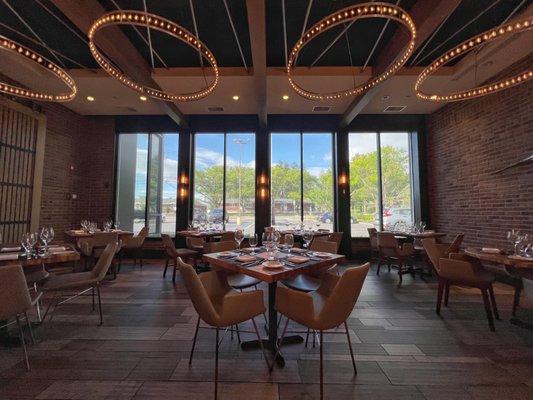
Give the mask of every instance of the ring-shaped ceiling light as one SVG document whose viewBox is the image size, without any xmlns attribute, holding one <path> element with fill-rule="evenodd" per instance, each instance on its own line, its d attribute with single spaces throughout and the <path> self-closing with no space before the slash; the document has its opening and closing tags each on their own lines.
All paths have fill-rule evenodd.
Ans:
<svg viewBox="0 0 533 400">
<path fill-rule="evenodd" d="M 186 29 L 169 20 L 153 14 L 131 10 L 124 10 L 120 11 L 115 11 L 104 14 L 93 23 L 88 33 L 90 50 L 94 58 L 105 71 L 112 76 L 128 87 L 138 92 L 157 99 L 168 101 L 191 101 L 198 100 L 210 94 L 218 84 L 219 74 L 218 66 L 214 56 L 204 43 L 198 38 Z M 146 27 L 160 31 L 180 40 L 198 51 L 207 59 L 214 71 L 215 75 L 213 82 L 203 89 L 199 91 L 190 93 L 178 94 L 168 93 L 136 82 L 116 68 L 109 59 L 104 56 L 98 49 L 94 42 L 95 34 L 104 27 L 114 25 L 128 25 Z"/>
<path fill-rule="evenodd" d="M 347 7 L 336 12 L 322 19 L 305 32 L 293 48 L 288 59 L 287 71 L 289 82 L 293 89 L 301 96 L 313 100 L 334 100 L 349 96 L 358 95 L 370 89 L 390 77 L 400 68 L 404 65 L 414 51 L 416 32 L 415 24 L 407 12 L 395 5 L 381 2 L 374 2 L 370 3 L 363 3 Z M 325 93 L 319 93 L 304 89 L 294 81 L 292 74 L 296 58 L 303 47 L 316 37 L 326 31 L 340 24 L 368 18 L 382 18 L 396 21 L 407 28 L 410 33 L 410 40 L 401 54 L 395 62 L 384 72 L 374 77 L 365 83 L 345 91 L 340 91 Z"/>
<path fill-rule="evenodd" d="M 49 71 L 57 77 L 71 90 L 67 93 L 51 94 L 20 87 L 4 82 L 0 82 L 0 92 L 15 96 L 36 100 L 55 102 L 66 102 L 72 100 L 76 96 L 77 90 L 76 84 L 70 75 L 66 71 L 50 60 L 34 51 L 14 41 L 3 36 L 0 36 L 0 48 L 20 55 L 37 64 Z"/>
<path fill-rule="evenodd" d="M 437 101 L 459 101 L 482 96 L 500 91 L 517 85 L 527 81 L 533 78 L 533 70 L 530 68 L 509 78 L 505 78 L 493 83 L 487 84 L 466 90 L 453 92 L 448 94 L 432 94 L 421 91 L 420 87 L 426 79 L 444 65 L 454 59 L 461 56 L 482 45 L 498 39 L 502 37 L 529 30 L 533 27 L 533 15 L 519 21 L 506 24 L 486 31 L 463 42 L 440 56 L 424 69 L 418 77 L 415 84 L 415 90 L 418 97 L 426 100 Z"/>
</svg>

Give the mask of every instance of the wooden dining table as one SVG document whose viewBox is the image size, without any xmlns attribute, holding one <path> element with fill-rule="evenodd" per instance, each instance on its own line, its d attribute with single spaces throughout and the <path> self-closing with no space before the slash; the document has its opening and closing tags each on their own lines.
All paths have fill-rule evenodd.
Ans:
<svg viewBox="0 0 533 400">
<path fill-rule="evenodd" d="M 416 233 L 414 232 L 392 231 L 384 231 L 394 234 L 394 236 L 399 237 L 410 239 L 417 239 L 434 238 L 438 238 L 446 236 L 446 233 L 442 233 L 433 231 L 428 231 Z"/>
<path fill-rule="evenodd" d="M 263 341 L 263 346 L 275 355 L 278 351 L 278 315 L 275 307 L 277 283 L 282 280 L 289 279 L 301 274 L 328 268 L 336 264 L 340 263 L 345 260 L 345 255 L 332 254 L 327 258 L 320 258 L 310 255 L 309 261 L 301 264 L 286 265 L 284 260 L 288 257 L 295 254 L 284 252 L 275 252 L 275 258 L 284 264 L 283 268 L 274 270 L 264 268 L 261 264 L 262 259 L 256 255 L 256 264 L 250 266 L 246 263 L 241 263 L 234 258 L 223 257 L 218 253 L 205 254 L 203 257 L 204 262 L 208 263 L 215 269 L 222 269 L 233 272 L 245 274 L 258 279 L 268 284 L 268 339 Z M 283 338 L 283 344 L 299 343 L 303 341 L 302 337 L 298 335 L 288 336 Z M 260 344 L 257 340 L 240 343 L 243 350 L 258 348 Z M 286 364 L 283 357 L 280 352 L 275 360 L 278 366 L 282 367 Z M 304 255 L 304 253 L 298 253 L 298 255 Z"/>
<path fill-rule="evenodd" d="M 80 229 L 78 230 L 69 230 L 65 231 L 66 236 L 71 239 L 71 240 L 76 241 L 79 239 L 85 238 L 89 238 L 94 236 L 95 232 L 88 232 Z M 133 232 L 124 230 L 112 230 L 108 232 L 115 233 L 117 233 L 120 239 L 121 238 L 131 236 L 135 235 L 134 234 Z M 98 232 L 105 232 L 103 231 L 95 231 Z"/>
<path fill-rule="evenodd" d="M 210 241 L 217 237 L 219 237 L 223 234 L 232 232 L 233 231 L 217 230 L 182 230 L 176 232 L 177 235 L 183 237 L 187 237 L 204 238 L 208 241 Z"/>
<path fill-rule="evenodd" d="M 20 250 L 12 252 L 0 252 L 0 266 L 16 264 L 20 265 L 25 268 L 40 266 L 46 267 L 48 265 L 75 262 L 80 261 L 80 254 L 69 244 L 65 244 L 63 245 L 57 245 L 65 248 L 65 250 L 59 251 L 51 251 L 46 255 L 29 258 L 25 257 Z M 7 255 L 11 256 L 10 259 L 4 259 L 3 255 Z"/>
</svg>

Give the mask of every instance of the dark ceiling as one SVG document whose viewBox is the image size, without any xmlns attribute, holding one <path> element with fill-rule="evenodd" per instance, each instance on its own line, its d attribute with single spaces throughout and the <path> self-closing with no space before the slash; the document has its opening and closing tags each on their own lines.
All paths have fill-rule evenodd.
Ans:
<svg viewBox="0 0 533 400">
<path fill-rule="evenodd" d="M 513 12 L 519 13 L 529 5 L 533 0 L 463 0 L 459 7 L 450 16 L 420 55 L 415 54 L 408 64 L 416 57 L 416 65 L 426 65 L 443 52 L 471 36 L 501 23 Z M 64 25 L 84 36 L 49 0 L 6 0 L 11 5 L 49 47 L 59 51 L 72 60 L 59 56 L 68 68 L 98 67 L 88 50 L 87 44 Z M 193 0 L 199 35 L 214 54 L 221 67 L 238 67 L 244 64 L 235 40 L 223 0 Z M 385 23 L 380 18 L 356 22 L 328 51 L 315 65 L 319 66 L 337 66 L 364 65 Z M 267 66 L 285 66 L 285 58 L 282 9 L 282 0 L 266 0 L 267 50 Z M 186 45 L 164 34 L 152 31 L 153 47 L 169 67 L 192 67 L 199 66 L 198 54 Z M 146 0 L 148 11 L 166 17 L 194 32 L 193 20 L 189 0 Z M 34 40 L 38 40 L 1 0 L 0 5 L 0 33 L 21 42 L 53 59 L 43 47 L 25 38 L 5 26 L 10 27 Z M 245 0 L 227 0 L 247 65 L 252 66 L 251 49 Z M 288 52 L 300 36 L 309 0 L 285 0 Z M 317 37 L 304 48 L 298 60 L 298 65 L 309 66 L 343 28 L 337 27 Z M 307 27 L 334 11 L 358 2 L 346 0 L 313 0 Z M 97 0 L 107 11 L 116 9 L 114 2 L 122 9 L 143 10 L 143 0 Z M 390 23 L 367 63 L 371 65 L 398 28 L 397 24 Z M 149 48 L 132 28 L 124 27 L 124 31 L 150 64 Z M 400 0 L 399 5 L 409 11 L 418 0 Z M 465 29 L 450 40 L 447 40 L 466 24 Z M 488 7 L 486 12 L 473 22 L 468 23 Z M 163 64 L 155 57 L 155 66 L 159 68 Z M 140 27 L 139 32 L 146 36 L 146 31 Z"/>
</svg>

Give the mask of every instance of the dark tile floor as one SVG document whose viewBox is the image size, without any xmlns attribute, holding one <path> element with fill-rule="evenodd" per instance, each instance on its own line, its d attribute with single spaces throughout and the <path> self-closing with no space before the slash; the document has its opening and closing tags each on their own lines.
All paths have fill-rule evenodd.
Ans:
<svg viewBox="0 0 533 400">
<path fill-rule="evenodd" d="M 437 284 L 407 277 L 401 289 L 396 286 L 397 274 L 384 272 L 378 278 L 373 269 L 367 278 L 361 297 L 349 320 L 359 373 L 354 377 L 344 335 L 324 335 L 326 399 L 533 399 L 533 333 L 509 324 L 512 289 L 498 284 L 495 291 L 502 320 L 496 322 L 497 333 L 489 332 L 479 294 L 471 289 L 453 289 L 450 295 L 450 307 L 444 309 L 440 319 L 434 311 Z M 38 344 L 30 347 L 31 372 L 26 372 L 21 361 L 21 349 L 0 347 L 0 399 L 187 399 L 211 399 L 213 389 L 214 331 L 201 330 L 193 364 L 188 366 L 188 356 L 194 332 L 196 316 L 183 286 L 162 278 L 162 265 L 153 262 L 141 269 L 126 266 L 116 281 L 107 282 L 103 290 L 105 326 L 98 326 L 98 314 L 91 312 L 91 297 L 82 297 L 59 308 L 51 322 L 37 329 Z M 232 340 L 227 334 L 221 346 L 220 375 L 220 399 L 280 399 L 285 400 L 318 399 L 318 348 L 295 345 L 284 348 L 287 364 L 269 375 L 259 351 L 241 352 L 236 338 Z M 533 304 L 523 300 L 523 305 L 531 310 Z M 531 320 L 531 312 L 520 310 Z"/>
</svg>

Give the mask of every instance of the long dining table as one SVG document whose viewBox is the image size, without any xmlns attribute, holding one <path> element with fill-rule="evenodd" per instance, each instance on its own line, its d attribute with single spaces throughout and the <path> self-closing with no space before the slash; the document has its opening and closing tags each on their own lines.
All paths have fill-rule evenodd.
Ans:
<svg viewBox="0 0 533 400">
<path fill-rule="evenodd" d="M 263 340 L 263 344 L 272 354 L 276 354 L 278 350 L 278 315 L 275 307 L 276 297 L 276 290 L 278 282 L 283 280 L 292 278 L 300 274 L 307 273 L 327 268 L 344 261 L 345 255 L 329 254 L 327 258 L 318 258 L 312 253 L 301 253 L 295 254 L 279 251 L 275 253 L 275 259 L 284 264 L 282 268 L 274 270 L 265 268 L 262 264 L 266 253 L 255 253 L 256 261 L 251 263 L 241 263 L 235 259 L 240 252 L 235 251 L 235 257 L 224 257 L 220 255 L 223 253 L 215 253 L 205 254 L 203 257 L 204 262 L 208 263 L 215 269 L 222 269 L 233 272 L 245 274 L 258 279 L 268 284 L 268 340 Z M 299 264 L 291 263 L 287 262 L 287 258 L 293 255 L 300 255 L 309 258 L 307 262 Z M 303 341 L 303 337 L 296 335 L 283 337 L 283 344 L 299 343 Z M 259 347 L 259 342 L 256 340 L 241 343 L 241 348 L 245 350 Z M 276 360 L 278 366 L 282 367 L 286 364 L 282 355 L 279 351 Z"/>
</svg>

